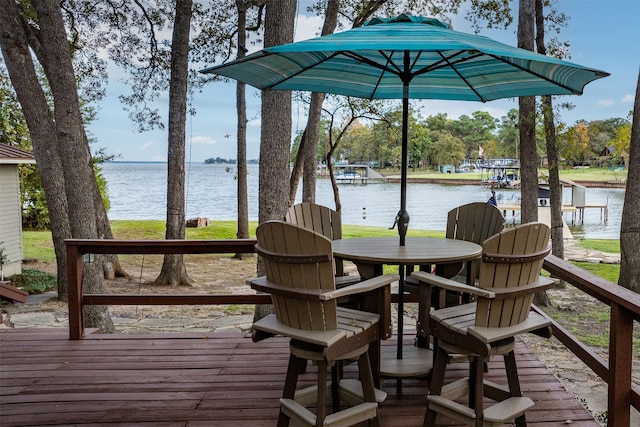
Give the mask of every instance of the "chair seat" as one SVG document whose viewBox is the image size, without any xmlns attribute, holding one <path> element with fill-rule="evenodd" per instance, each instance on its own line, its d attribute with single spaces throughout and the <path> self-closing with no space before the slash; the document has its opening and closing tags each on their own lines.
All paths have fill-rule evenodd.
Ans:
<svg viewBox="0 0 640 427">
<path fill-rule="evenodd" d="M 271 314 L 261 319 L 254 323 L 253 328 L 259 330 L 272 334 L 281 335 L 304 341 L 313 344 L 324 347 L 330 346 L 342 339 L 347 338 L 367 330 L 378 323 L 379 319 L 379 315 L 374 313 L 370 313 L 343 307 L 337 307 L 338 325 L 338 329 L 329 331 L 307 330 L 300 329 L 287 326 L 279 322 L 275 314 Z"/>
<path fill-rule="evenodd" d="M 492 343 L 521 334 L 540 329 L 550 325 L 550 321 L 541 315 L 535 312 L 530 312 L 526 320 L 518 324 L 506 327 L 495 327 L 497 328 L 475 326 L 476 303 L 470 303 L 443 309 L 436 310 L 431 313 L 432 318 L 458 333 L 470 335 L 478 339 L 482 342 L 488 344 Z"/>
</svg>

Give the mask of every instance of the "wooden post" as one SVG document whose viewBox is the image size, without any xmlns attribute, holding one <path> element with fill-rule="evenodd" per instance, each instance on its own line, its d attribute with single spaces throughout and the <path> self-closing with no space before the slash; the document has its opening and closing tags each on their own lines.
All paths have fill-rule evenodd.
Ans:
<svg viewBox="0 0 640 427">
<path fill-rule="evenodd" d="M 66 243 L 67 251 L 67 269 L 68 291 L 69 327 L 70 340 L 79 340 L 84 338 L 84 314 L 82 298 L 83 298 L 83 274 L 82 255 L 79 250 L 78 246 L 72 244 Z"/>
<path fill-rule="evenodd" d="M 630 426 L 631 386 L 632 362 L 632 348 L 633 318 L 632 313 L 617 304 L 611 303 L 609 357 L 608 406 L 608 426 L 613 427 Z"/>
</svg>

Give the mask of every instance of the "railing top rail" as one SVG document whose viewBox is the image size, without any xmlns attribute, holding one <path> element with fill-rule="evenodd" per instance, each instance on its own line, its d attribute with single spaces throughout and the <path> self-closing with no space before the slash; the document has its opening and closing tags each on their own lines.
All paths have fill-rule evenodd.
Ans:
<svg viewBox="0 0 640 427">
<path fill-rule="evenodd" d="M 89 253 L 112 254 L 163 254 L 172 253 L 193 254 L 216 253 L 255 253 L 254 245 L 258 242 L 254 239 L 184 240 L 125 240 L 103 239 L 65 239 L 64 242 L 67 247 L 76 247 L 78 252 L 82 254 Z"/>
<path fill-rule="evenodd" d="M 549 254 L 545 259 L 543 268 L 550 273 L 565 280 L 597 299 L 609 305 L 616 304 L 632 312 L 636 321 L 640 321 L 640 294 L 613 283 L 557 257 Z"/>
</svg>

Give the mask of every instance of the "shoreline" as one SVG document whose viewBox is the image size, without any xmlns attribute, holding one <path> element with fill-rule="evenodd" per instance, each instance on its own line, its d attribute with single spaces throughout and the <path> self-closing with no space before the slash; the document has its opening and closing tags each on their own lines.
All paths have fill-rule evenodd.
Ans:
<svg viewBox="0 0 640 427">
<path fill-rule="evenodd" d="M 407 177 L 407 183 L 420 183 L 446 185 L 482 185 L 484 184 L 476 179 L 448 178 L 417 178 Z M 572 181 L 575 183 L 586 188 L 626 188 L 626 181 Z M 393 183 L 400 183 L 401 177 L 391 176 L 383 178 L 386 182 Z"/>
</svg>

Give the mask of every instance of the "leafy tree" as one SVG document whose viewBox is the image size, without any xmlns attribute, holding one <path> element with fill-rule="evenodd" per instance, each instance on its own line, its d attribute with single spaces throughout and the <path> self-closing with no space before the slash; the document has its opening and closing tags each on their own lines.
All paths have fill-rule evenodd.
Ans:
<svg viewBox="0 0 640 427">
<path fill-rule="evenodd" d="M 465 150 L 464 143 L 458 138 L 447 131 L 438 131 L 430 133 L 433 141 L 434 160 L 440 165 L 444 165 L 448 164 L 455 165 L 460 164 L 465 157 Z"/>
<path fill-rule="evenodd" d="M 497 137 L 499 142 L 499 146 L 496 155 L 500 157 L 511 158 L 519 158 L 519 144 L 518 115 L 519 114 L 517 109 L 510 109 L 507 114 L 500 119 L 498 128 Z"/>
<path fill-rule="evenodd" d="M 41 0 L 17 3 L 12 0 L 1 0 L 0 5 L 3 12 L 0 16 L 0 45 L 13 87 L 19 100 L 30 131 L 34 152 L 46 194 L 58 267 L 58 280 L 59 292 L 66 282 L 66 261 L 63 238 L 100 238 L 103 231 L 101 222 L 104 205 L 97 206 L 100 197 L 93 171 L 88 139 L 85 133 L 72 58 L 72 45 L 67 35 L 61 10 L 58 4 Z M 84 265 L 84 287 L 87 292 L 103 293 L 102 270 L 102 257 L 98 256 L 97 262 Z M 114 331 L 113 325 L 105 307 L 89 306 L 85 313 L 88 326 L 100 327 L 104 332 Z M 32 51 L 43 70 L 47 86 L 51 89 L 52 106 L 48 101 L 38 76 Z"/>
<path fill-rule="evenodd" d="M 465 156 L 476 160 L 479 147 L 485 145 L 489 142 L 495 139 L 496 121 L 488 112 L 477 111 L 472 114 L 472 117 L 465 115 L 460 116 L 458 120 L 452 123 L 452 134 L 462 141 L 465 146 Z"/>
<path fill-rule="evenodd" d="M 433 142 L 430 136 L 430 132 L 427 126 L 423 123 L 418 122 L 411 127 L 412 131 L 409 135 L 409 158 L 413 161 L 414 169 L 416 164 L 421 164 L 423 168 L 429 157 L 432 150 L 432 146 Z"/>
<path fill-rule="evenodd" d="M 447 131 L 452 132 L 454 125 L 453 126 L 454 120 L 447 118 L 447 113 L 438 113 L 438 114 L 427 117 L 426 122 L 427 127 L 432 131 Z"/>
<path fill-rule="evenodd" d="M 614 155 L 617 159 L 621 160 L 628 169 L 629 165 L 629 161 L 631 141 L 632 127 L 632 123 L 620 125 L 615 131 L 614 137 L 609 141 L 614 149 L 615 150 Z"/>
<path fill-rule="evenodd" d="M 580 121 L 570 128 L 564 133 L 560 147 L 561 156 L 564 157 L 570 166 L 579 165 L 584 165 L 588 164 L 589 160 L 595 156 L 595 152 L 591 151 L 587 124 L 583 121 Z"/>
<path fill-rule="evenodd" d="M 0 117 L 0 138 L 2 142 L 29 152 L 33 150 L 28 127 L 19 102 L 13 89 L 5 68 L 1 60 L 0 61 Z M 22 224 L 24 228 L 44 230 L 50 228 L 49 212 L 43 187 L 37 165 L 23 164 L 18 166 L 21 196 L 22 216 Z M 106 154 L 105 149 L 100 149 L 93 154 L 94 170 L 99 190 L 107 211 L 109 207 L 109 201 L 106 189 L 106 182 L 102 174 L 100 165 L 106 161 L 113 160 L 113 156 Z M 90 123 L 94 118 L 91 109 L 85 108 L 83 112 L 83 122 Z M 46 98 L 51 98 L 49 93 Z"/>
</svg>

